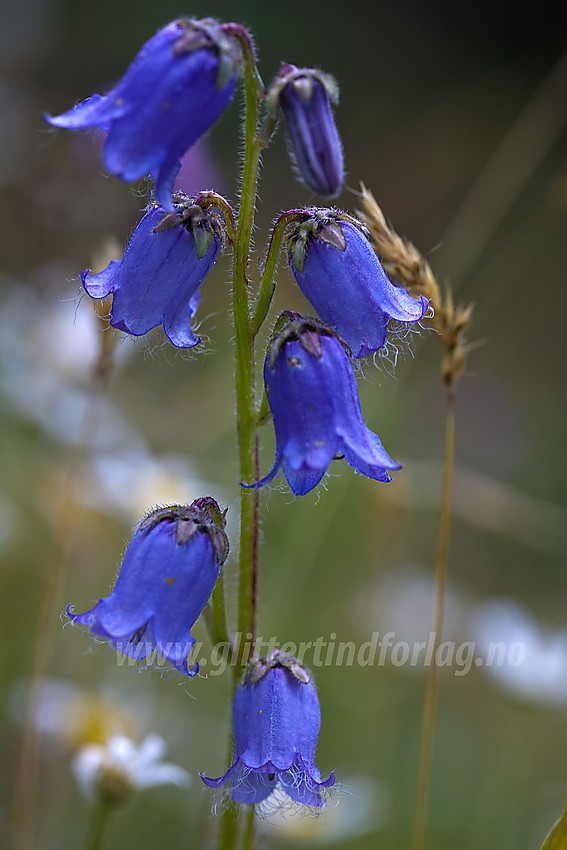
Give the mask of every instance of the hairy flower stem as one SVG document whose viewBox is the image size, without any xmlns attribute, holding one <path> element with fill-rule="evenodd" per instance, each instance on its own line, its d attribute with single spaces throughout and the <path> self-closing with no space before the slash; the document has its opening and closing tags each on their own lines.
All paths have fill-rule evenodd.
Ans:
<svg viewBox="0 0 567 850">
<path fill-rule="evenodd" d="M 252 325 L 252 334 L 256 335 L 267 315 L 275 289 L 275 273 L 286 229 L 292 222 L 305 219 L 305 210 L 290 210 L 279 216 L 273 228 L 265 261 L 259 293 L 253 310 Z"/>
<path fill-rule="evenodd" d="M 251 327 L 249 287 L 247 276 L 261 149 L 256 137 L 260 101 L 254 57 L 251 52 L 244 55 L 245 112 L 244 123 L 244 160 L 240 198 L 240 203 L 233 263 L 233 301 L 236 371 L 237 430 L 241 482 L 252 482 L 256 476 L 256 417 L 254 387 L 254 339 Z M 255 632 L 256 609 L 255 582 L 259 496 L 257 490 L 241 488 L 238 626 L 239 633 Z M 242 658 L 238 657 L 238 665 L 233 668 L 235 676 L 239 677 Z"/>
<path fill-rule="evenodd" d="M 431 778 L 433 746 L 438 695 L 439 669 L 437 661 L 438 649 L 441 643 L 443 629 L 451 518 L 451 510 L 455 431 L 455 402 L 454 387 L 448 386 L 444 471 L 435 580 L 435 605 L 433 626 L 434 638 L 432 662 L 428 669 L 422 718 L 416 779 L 411 840 L 410 845 L 411 850 L 425 850 L 427 835 L 427 825 Z"/>
<path fill-rule="evenodd" d="M 240 197 L 240 205 L 233 256 L 233 278 L 232 282 L 235 349 L 237 433 L 240 473 L 240 481 L 250 483 L 258 478 L 258 458 L 257 419 L 254 388 L 254 340 L 250 312 L 250 296 L 247 276 L 261 152 L 263 145 L 257 138 L 259 107 L 263 92 L 258 76 L 251 45 L 248 49 L 243 49 L 245 104 L 244 127 L 244 159 Z M 256 628 L 257 548 L 258 543 L 259 491 L 242 487 L 240 491 L 240 532 L 238 614 L 237 629 L 241 636 L 250 633 L 254 636 Z M 223 810 L 217 835 L 217 850 L 236 850 L 239 838 L 239 807 L 231 803 Z M 244 662 L 242 651 L 246 642 L 241 640 L 238 644 L 236 663 L 231 665 L 234 691 L 241 675 Z M 230 764 L 234 748 L 233 739 L 231 734 L 227 759 Z"/>
<path fill-rule="evenodd" d="M 223 574 L 222 570 L 220 575 L 214 588 L 209 602 L 203 611 L 204 622 L 208 632 L 211 643 L 215 646 L 219 644 L 225 644 L 231 652 L 233 646 L 227 620 L 224 593 L 224 587 Z"/>
</svg>

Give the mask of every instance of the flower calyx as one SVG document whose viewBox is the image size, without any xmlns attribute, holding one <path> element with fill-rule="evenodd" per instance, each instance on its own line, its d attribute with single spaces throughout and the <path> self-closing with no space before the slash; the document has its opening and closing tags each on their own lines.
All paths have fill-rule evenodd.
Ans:
<svg viewBox="0 0 567 850">
<path fill-rule="evenodd" d="M 252 686 L 256 684 L 272 669 L 276 667 L 284 668 L 288 669 L 292 676 L 305 685 L 311 681 L 311 674 L 300 661 L 294 657 L 284 654 L 281 650 L 276 648 L 268 656 L 250 660 L 244 676 L 244 682 Z"/>
<path fill-rule="evenodd" d="M 289 84 L 303 101 L 308 102 L 313 94 L 314 82 L 318 81 L 324 88 L 331 102 L 337 104 L 339 97 L 339 90 L 337 82 L 332 75 L 313 68 L 299 68 L 292 64 L 282 62 L 267 95 L 268 104 L 276 110 L 279 105 L 279 100 L 282 90 Z"/>
<path fill-rule="evenodd" d="M 207 204 L 203 203 L 200 195 L 192 198 L 181 192 L 176 192 L 172 197 L 174 211 L 165 214 L 152 231 L 157 233 L 172 229 L 177 225 L 181 225 L 191 232 L 194 238 L 197 259 L 202 259 L 206 254 L 208 249 L 216 233 L 219 237 L 223 248 L 226 241 L 226 231 L 222 217 Z M 201 193 L 204 197 L 208 193 Z"/>
<path fill-rule="evenodd" d="M 148 514 L 141 522 L 139 528 L 139 532 L 147 532 L 163 521 L 176 522 L 176 540 L 178 545 L 182 545 L 188 542 L 191 537 L 198 532 L 206 532 L 209 536 L 221 565 L 225 562 L 229 552 L 229 545 L 228 538 L 224 530 L 226 525 L 226 510 L 222 511 L 216 500 L 211 497 L 202 497 L 186 506 L 174 505 L 156 509 Z"/>
<path fill-rule="evenodd" d="M 346 238 L 340 225 L 340 221 L 347 221 L 356 226 L 366 235 L 368 235 L 367 229 L 360 221 L 344 212 L 332 209 L 320 208 L 305 209 L 306 218 L 290 230 L 287 237 L 289 248 L 295 267 L 302 273 L 304 269 L 306 248 L 310 239 L 318 239 L 344 252 L 347 246 Z"/>
<path fill-rule="evenodd" d="M 190 19 L 179 19 L 178 24 L 184 30 L 172 49 L 176 56 L 203 49 L 210 49 L 217 53 L 219 61 L 216 84 L 219 90 L 224 87 L 241 64 L 241 54 L 237 44 L 226 33 L 222 25 L 212 18 L 205 18 L 200 20 Z"/>
<path fill-rule="evenodd" d="M 287 343 L 291 341 L 299 341 L 306 352 L 318 358 L 322 356 L 321 336 L 331 336 L 336 337 L 349 354 L 349 348 L 344 340 L 317 318 L 304 317 L 293 311 L 283 311 L 276 322 L 271 340 L 269 344 L 269 356 L 270 368 L 274 368 L 280 349 Z"/>
</svg>

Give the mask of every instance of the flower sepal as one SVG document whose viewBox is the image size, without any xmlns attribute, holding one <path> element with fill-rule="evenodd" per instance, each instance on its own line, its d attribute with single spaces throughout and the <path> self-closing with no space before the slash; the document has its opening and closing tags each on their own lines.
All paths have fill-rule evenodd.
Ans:
<svg viewBox="0 0 567 850">
<path fill-rule="evenodd" d="M 218 56 L 218 67 L 216 83 L 219 90 L 225 87 L 232 77 L 238 70 L 242 60 L 238 44 L 226 34 L 224 27 L 215 20 L 210 18 L 200 19 L 180 19 L 180 23 L 185 29 L 183 34 L 176 42 L 173 49 L 174 54 L 178 56 L 199 50 L 214 48 Z"/>
<path fill-rule="evenodd" d="M 359 227 L 364 234 L 369 235 L 365 225 L 353 217 L 338 210 L 319 208 L 306 208 L 303 220 L 297 222 L 290 230 L 287 237 L 289 249 L 295 267 L 298 271 L 303 272 L 307 247 L 310 239 L 316 239 L 333 246 L 342 252 L 346 251 L 347 243 L 340 221 L 347 221 Z"/>
<path fill-rule="evenodd" d="M 205 208 L 199 203 L 200 197 L 191 198 L 180 191 L 173 195 L 174 212 L 164 211 L 163 217 L 153 229 L 154 233 L 164 232 L 177 226 L 182 225 L 193 234 L 197 259 L 203 259 L 216 235 L 221 239 L 221 247 L 226 243 L 226 232 L 223 219 L 208 204 Z"/>
<path fill-rule="evenodd" d="M 312 677 L 303 664 L 297 659 L 291 656 L 286 655 L 280 650 L 276 648 L 266 658 L 253 659 L 249 662 L 248 666 L 243 676 L 243 681 L 248 681 L 252 686 L 258 683 L 269 671 L 275 667 L 286 667 L 295 678 L 306 685 Z"/>
<path fill-rule="evenodd" d="M 140 523 L 139 530 L 145 532 L 154 528 L 161 522 L 167 521 L 175 522 L 177 543 L 181 545 L 187 543 L 192 536 L 198 532 L 205 531 L 209 536 L 217 555 L 220 565 L 224 564 L 229 552 L 229 545 L 228 538 L 225 532 L 226 522 L 226 508 L 223 512 L 214 498 L 210 497 L 203 497 L 194 501 L 191 505 L 181 506 L 176 505 L 156 509 L 149 513 Z"/>
<path fill-rule="evenodd" d="M 323 87 L 331 103 L 337 105 L 339 98 L 339 88 L 335 79 L 332 75 L 313 68 L 300 68 L 290 63 L 282 63 L 267 95 L 267 99 L 276 106 L 280 106 L 280 101 L 283 90 L 289 86 L 306 104 L 311 100 L 317 83 Z"/>
<path fill-rule="evenodd" d="M 348 353 L 350 353 L 347 344 L 333 331 L 316 318 L 310 317 L 304 317 L 298 313 L 289 310 L 283 312 L 277 319 L 269 345 L 268 352 L 270 367 L 274 369 L 280 350 L 289 342 L 298 341 L 307 353 L 317 358 L 322 356 L 321 336 L 334 336 L 342 343 Z"/>
</svg>

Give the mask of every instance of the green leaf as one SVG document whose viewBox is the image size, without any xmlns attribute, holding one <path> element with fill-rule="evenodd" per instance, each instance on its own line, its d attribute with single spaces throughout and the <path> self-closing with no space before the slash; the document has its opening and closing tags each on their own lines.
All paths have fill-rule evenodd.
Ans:
<svg viewBox="0 0 567 850">
<path fill-rule="evenodd" d="M 542 846 L 541 850 L 567 850 L 567 807 L 566 805 L 561 817 L 552 828 L 546 838 Z"/>
</svg>

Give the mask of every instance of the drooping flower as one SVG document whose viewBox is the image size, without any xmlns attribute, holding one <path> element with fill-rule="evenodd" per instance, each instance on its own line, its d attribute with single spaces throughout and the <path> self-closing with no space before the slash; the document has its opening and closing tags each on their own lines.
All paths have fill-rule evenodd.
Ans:
<svg viewBox="0 0 567 850">
<path fill-rule="evenodd" d="M 155 179 L 157 200 L 164 208 L 171 210 L 171 194 L 182 156 L 218 119 L 232 99 L 241 58 L 235 43 L 213 19 L 196 20 L 179 19 L 158 31 L 141 49 L 121 80 L 106 96 L 95 94 L 59 116 L 46 116 L 49 123 L 55 126 L 73 130 L 95 127 L 108 131 L 103 157 L 109 172 L 126 181 L 134 181 L 149 173 Z"/>
<path fill-rule="evenodd" d="M 119 803 L 133 791 L 170 783 L 180 786 L 187 786 L 191 780 L 189 773 L 179 766 L 161 761 L 167 749 L 164 741 L 159 735 L 151 734 L 138 746 L 130 739 L 121 735 L 114 735 L 105 744 L 88 744 L 80 748 L 71 764 L 73 773 L 83 793 L 92 801 L 115 805 Z"/>
<path fill-rule="evenodd" d="M 173 345 L 184 348 L 193 347 L 201 341 L 191 330 L 191 321 L 195 314 L 199 301 L 198 289 L 211 270 L 217 258 L 221 242 L 219 225 L 215 214 L 203 209 L 178 193 L 175 197 L 174 212 L 164 219 L 165 209 L 157 204 L 150 208 L 136 228 L 122 260 L 114 260 L 101 272 L 94 274 L 88 268 L 80 275 L 86 292 L 93 298 L 104 298 L 112 293 L 113 297 L 110 325 L 133 335 L 143 335 L 160 324 Z"/>
<path fill-rule="evenodd" d="M 200 775 L 206 785 L 215 789 L 231 782 L 233 800 L 238 803 L 254 804 L 266 799 L 278 786 L 292 799 L 302 804 L 319 808 L 324 806 L 322 789 L 332 786 L 336 780 L 333 772 L 325 781 L 315 764 L 315 752 L 321 721 L 318 697 L 309 673 L 300 662 L 276 649 L 268 657 L 252 661 L 236 691 L 233 704 L 233 722 L 235 746 L 235 762 L 224 775 L 216 779 Z"/>
<path fill-rule="evenodd" d="M 274 81 L 272 96 L 283 111 L 294 156 L 300 176 L 309 187 L 319 194 L 330 197 L 337 195 L 341 190 L 344 172 L 342 147 L 335 123 L 331 103 L 338 102 L 338 87 L 333 77 L 315 69 L 301 68 L 283 62 Z"/>
<path fill-rule="evenodd" d="M 346 350 L 339 338 L 318 320 L 300 318 L 296 313 L 284 313 L 279 321 L 265 361 L 264 372 L 265 387 L 274 423 L 276 439 L 276 458 L 271 472 L 254 486 L 260 486 L 272 480 L 281 467 L 294 495 L 305 495 L 318 484 L 333 459 L 340 454 L 359 472 L 381 482 L 391 481 L 388 471 L 401 468 L 385 451 L 377 435 L 368 428 L 363 420 L 353 368 Z"/>
<path fill-rule="evenodd" d="M 139 525 L 127 549 L 115 587 L 109 596 L 100 600 L 92 609 L 82 614 L 68 613 L 72 622 L 89 627 L 92 634 L 109 640 L 121 652 L 137 660 L 142 660 L 156 651 L 168 662 L 182 672 L 192 676 L 198 672 L 198 664 L 188 671 L 187 660 L 194 642 L 190 630 L 208 601 L 228 553 L 228 540 L 224 531 L 225 519 L 216 501 L 210 497 L 204 497 L 187 506 L 175 506 L 153 510 Z"/>
<path fill-rule="evenodd" d="M 427 298 L 414 299 L 404 288 L 393 285 L 388 279 L 368 239 L 363 225 L 345 214 L 330 210 L 315 209 L 306 211 L 306 219 L 295 227 L 289 238 L 289 262 L 297 283 L 322 320 L 345 339 L 355 357 L 363 357 L 373 353 L 385 344 L 389 318 L 404 322 L 417 322 L 423 317 L 428 307 Z"/>
</svg>

